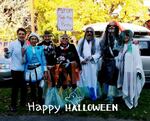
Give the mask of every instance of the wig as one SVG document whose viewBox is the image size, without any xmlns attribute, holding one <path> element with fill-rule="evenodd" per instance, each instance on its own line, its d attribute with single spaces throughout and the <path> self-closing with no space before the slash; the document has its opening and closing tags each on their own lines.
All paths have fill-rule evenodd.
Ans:
<svg viewBox="0 0 150 121">
<path fill-rule="evenodd" d="M 130 37 L 129 38 L 128 44 L 128 48 L 127 51 L 132 52 L 132 44 L 133 36 L 133 32 L 130 30 L 125 30 L 121 32 L 120 37 L 121 42 L 122 40 L 122 45 L 126 44 L 125 43 L 126 36 Z"/>
</svg>

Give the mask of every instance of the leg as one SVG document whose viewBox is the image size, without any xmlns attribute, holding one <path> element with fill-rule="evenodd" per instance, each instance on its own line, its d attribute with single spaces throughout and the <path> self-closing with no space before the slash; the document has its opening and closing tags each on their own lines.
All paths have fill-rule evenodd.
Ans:
<svg viewBox="0 0 150 121">
<path fill-rule="evenodd" d="M 19 83 L 17 76 L 18 78 L 18 73 L 19 72 L 15 71 L 12 70 L 11 72 L 13 80 L 12 87 L 11 100 L 11 107 L 13 112 L 13 109 L 16 110 L 17 102 L 19 89 L 19 85 L 18 81 Z"/>
<path fill-rule="evenodd" d="M 76 72 L 75 71 L 76 68 L 72 67 L 75 66 L 70 64 L 66 69 L 68 74 L 69 74 L 71 81 L 71 85 L 74 90 L 77 86 L 76 82 L 77 82 L 76 78 L 74 77 L 75 75 L 76 74 L 72 72 Z M 73 69 L 75 70 L 72 70 Z M 74 75 L 73 76 L 73 74 L 74 74 Z"/>
<path fill-rule="evenodd" d="M 38 104 L 42 105 L 44 102 L 43 97 L 42 99 L 43 90 L 40 86 L 39 88 L 39 82 L 37 82 L 37 86 L 38 96 Z"/>
<path fill-rule="evenodd" d="M 31 94 L 31 102 L 37 103 L 36 102 L 36 91 L 37 93 L 36 88 L 36 83 L 34 82 L 35 83 L 31 82 L 30 81 Z"/>
<path fill-rule="evenodd" d="M 20 104 L 21 106 L 25 106 L 27 98 L 27 90 L 26 83 L 24 77 L 24 72 L 20 72 L 20 77 L 21 85 L 21 89 L 20 100 Z"/>
<path fill-rule="evenodd" d="M 61 73 L 60 71 L 60 75 L 59 78 L 60 76 L 60 81 L 63 89 L 66 89 L 67 87 L 67 83 L 68 79 L 67 81 L 67 75 L 68 75 L 65 68 L 63 66 L 62 71 Z"/>
</svg>

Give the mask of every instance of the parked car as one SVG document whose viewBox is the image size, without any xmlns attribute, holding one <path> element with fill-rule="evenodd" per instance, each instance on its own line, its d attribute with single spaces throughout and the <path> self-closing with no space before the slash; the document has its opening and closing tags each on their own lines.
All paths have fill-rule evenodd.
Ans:
<svg viewBox="0 0 150 121">
<path fill-rule="evenodd" d="M 150 83 L 150 36 L 135 36 L 134 39 L 135 40 L 139 42 L 139 46 L 141 54 L 142 62 L 145 75 L 146 79 L 146 83 Z"/>
<path fill-rule="evenodd" d="M 12 83 L 12 80 L 10 66 L 10 59 L 6 59 L 4 56 L 4 53 L 2 51 L 4 50 L 0 50 L 0 87 L 11 87 Z"/>
</svg>

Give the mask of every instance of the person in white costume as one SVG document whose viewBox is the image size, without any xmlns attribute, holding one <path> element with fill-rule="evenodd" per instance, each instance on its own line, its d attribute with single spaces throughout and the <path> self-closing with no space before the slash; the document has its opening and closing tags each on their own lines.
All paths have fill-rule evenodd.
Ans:
<svg viewBox="0 0 150 121">
<path fill-rule="evenodd" d="M 122 40 L 123 44 L 122 50 L 120 51 L 118 56 L 117 65 L 119 69 L 119 74 L 117 84 L 117 86 L 120 90 L 121 88 L 123 100 L 125 101 L 125 103 L 129 109 L 130 109 L 137 106 L 138 104 L 138 100 L 140 96 L 141 90 L 142 92 L 142 87 L 143 87 L 145 82 L 145 78 L 142 65 L 142 61 L 140 55 L 138 44 L 133 44 L 132 39 L 133 41 L 133 33 L 129 30 L 124 30 L 120 35 L 120 39 Z"/>
<path fill-rule="evenodd" d="M 100 57 L 100 47 L 99 40 L 94 37 L 95 33 L 94 34 L 94 29 L 92 27 L 88 27 L 85 32 L 84 38 L 80 39 L 77 46 L 77 50 L 79 54 L 80 59 L 82 67 L 82 70 L 79 83 L 78 82 L 78 86 L 85 90 L 84 91 L 83 93 L 87 93 L 85 94 L 86 96 L 84 97 L 87 97 L 93 100 L 96 100 L 98 95 L 97 96 L 98 91 L 97 93 L 98 86 L 97 81 L 98 61 Z"/>
</svg>

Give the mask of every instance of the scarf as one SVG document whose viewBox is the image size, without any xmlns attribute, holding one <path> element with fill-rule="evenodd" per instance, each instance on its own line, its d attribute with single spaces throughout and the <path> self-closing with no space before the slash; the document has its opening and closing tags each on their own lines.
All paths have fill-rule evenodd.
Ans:
<svg viewBox="0 0 150 121">
<path fill-rule="evenodd" d="M 84 58 L 83 52 L 83 48 L 85 40 L 85 38 L 84 38 L 81 43 L 79 50 L 79 52 L 80 56 Z M 95 40 L 94 38 L 92 41 L 91 39 L 92 43 L 91 54 L 94 55 L 96 51 Z"/>
</svg>

